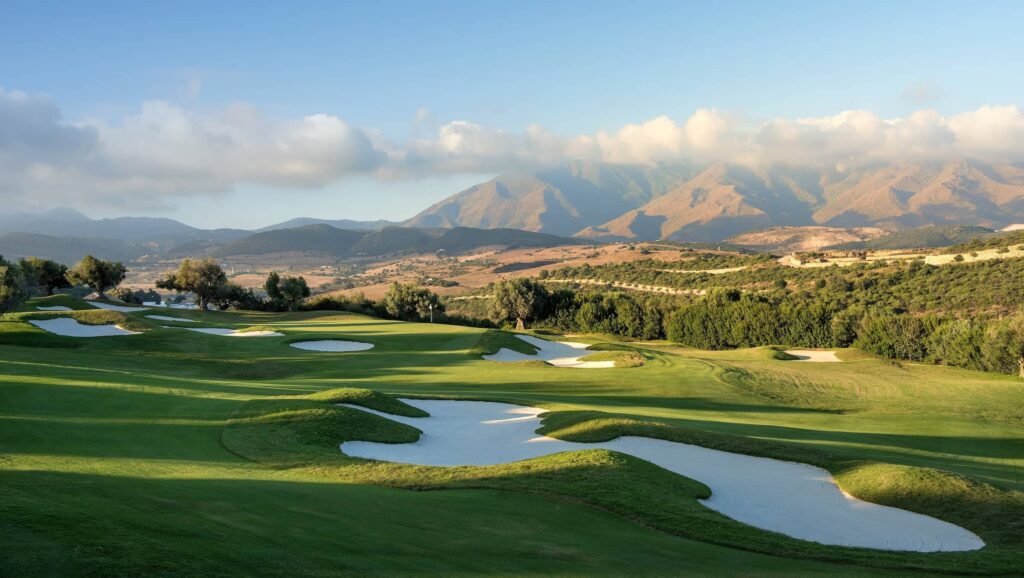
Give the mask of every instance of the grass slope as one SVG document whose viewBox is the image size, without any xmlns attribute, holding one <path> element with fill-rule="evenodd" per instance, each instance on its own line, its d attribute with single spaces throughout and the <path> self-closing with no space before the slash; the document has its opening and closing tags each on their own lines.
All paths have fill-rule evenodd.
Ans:
<svg viewBox="0 0 1024 578">
<path fill-rule="evenodd" d="M 453 326 L 401 323 L 327 312 L 274 314 L 188 311 L 180 315 L 221 327 L 269 326 L 285 337 L 234 339 L 158 327 L 127 339 L 76 340 L 49 335 L 24 322 L 30 311 L 0 318 L 0 566 L 2 575 L 350 575 L 363 573 L 621 575 L 873 575 L 882 567 L 910 572 L 1015 573 L 1024 562 L 1020 532 L 1024 388 L 1012 378 L 928 366 L 894 365 L 842 351 L 843 365 L 779 362 L 769 350 L 706 353 L 653 345 L 637 351 L 647 360 L 644 366 L 614 373 L 482 362 L 478 352 L 520 341 L 506 334 Z M 483 399 L 540 405 L 553 411 L 543 425 L 553 435 L 575 439 L 615 435 L 641 428 L 644 434 L 821 464 L 835 472 L 844 488 L 860 496 L 938 515 L 978 532 L 990 545 L 977 553 L 902 556 L 814 545 L 736 524 L 696 504 L 704 486 L 621 455 L 595 450 L 488 468 L 424 468 L 348 459 L 336 450 L 341 440 L 414 441 L 417 430 L 331 403 L 342 401 L 397 413 L 414 410 L 385 394 Z M 326 356 L 286 347 L 292 341 L 329 338 L 375 343 L 371 351 Z M 145 324 L 143 312 L 126 315 Z"/>
</svg>

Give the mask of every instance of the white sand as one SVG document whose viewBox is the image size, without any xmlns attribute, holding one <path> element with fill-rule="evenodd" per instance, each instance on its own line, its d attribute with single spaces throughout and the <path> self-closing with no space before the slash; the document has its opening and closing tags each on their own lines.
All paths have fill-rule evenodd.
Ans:
<svg viewBox="0 0 1024 578">
<path fill-rule="evenodd" d="M 93 301 L 87 302 L 92 306 L 97 308 L 114 311 L 123 312 L 134 312 L 146 310 L 148 308 L 133 306 L 123 306 Z"/>
<path fill-rule="evenodd" d="M 155 307 L 190 310 L 198 310 L 199 306 L 193 303 L 180 303 L 170 304 L 166 302 L 143 302 L 143 305 L 149 307 Z M 217 310 L 212 304 L 209 308 L 212 310 Z"/>
<path fill-rule="evenodd" d="M 836 355 L 835 351 L 809 350 L 787 350 L 784 352 L 798 358 L 791 361 L 813 362 L 842 362 Z"/>
<path fill-rule="evenodd" d="M 601 448 L 627 453 L 708 485 L 714 494 L 702 504 L 737 521 L 796 538 L 826 544 L 890 550 L 927 552 L 976 550 L 985 545 L 978 536 L 964 529 L 931 517 L 862 501 L 841 492 L 828 471 L 810 465 L 731 453 L 685 444 L 639 437 L 621 437 L 609 442 L 590 444 L 567 442 L 536 434 L 542 409 L 490 402 L 408 399 L 404 402 L 429 412 L 430 418 L 401 417 L 346 404 L 420 429 L 423 433 L 419 441 L 409 444 L 390 444 L 366 442 L 344 442 L 340 449 L 349 456 L 412 464 L 437 466 L 488 465 L 512 462 L 560 452 Z"/>
<path fill-rule="evenodd" d="M 197 322 L 196 320 L 174 317 L 159 315 L 146 315 L 147 318 L 161 321 L 180 322 L 193 323 Z"/>
<path fill-rule="evenodd" d="M 127 335 L 135 335 L 139 333 L 125 329 L 117 325 L 90 325 L 80 324 L 77 320 L 70 318 L 58 318 L 45 320 L 29 320 L 29 323 L 49 332 L 63 336 L 78 337 L 105 337 Z"/>
<path fill-rule="evenodd" d="M 61 306 L 37 306 L 36 309 L 42 311 L 73 311 L 70 307 L 65 306 Z"/>
<path fill-rule="evenodd" d="M 365 351 L 373 348 L 374 344 L 340 340 L 317 340 L 315 341 L 305 341 L 288 344 L 292 347 L 309 351 L 326 352 L 352 352 Z"/>
<path fill-rule="evenodd" d="M 581 361 L 580 358 L 590 353 L 584 351 L 590 346 L 584 343 L 570 342 L 553 342 L 526 335 L 517 335 L 515 336 L 538 348 L 538 352 L 533 355 L 524 354 L 502 347 L 497 353 L 483 356 L 483 359 L 492 361 L 511 362 L 534 360 L 546 361 L 552 365 L 560 367 L 587 368 L 614 368 L 614 361 Z"/>
<path fill-rule="evenodd" d="M 203 328 L 179 327 L 182 329 L 208 334 L 215 335 L 237 337 L 262 337 L 283 336 L 283 333 L 272 331 L 240 331 L 231 329 L 219 328 Z"/>
</svg>

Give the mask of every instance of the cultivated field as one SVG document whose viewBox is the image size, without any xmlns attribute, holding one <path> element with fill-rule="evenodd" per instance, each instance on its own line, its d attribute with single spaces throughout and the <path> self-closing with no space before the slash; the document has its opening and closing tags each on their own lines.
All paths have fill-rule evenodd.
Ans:
<svg viewBox="0 0 1024 578">
<path fill-rule="evenodd" d="M 1018 378 L 942 367 L 883 361 L 855 350 L 838 350 L 836 363 L 797 362 L 770 348 L 716 352 L 681 349 L 665 343 L 623 344 L 576 336 L 595 345 L 584 360 L 615 361 L 615 368 L 556 367 L 537 361 L 506 363 L 481 359 L 503 348 L 529 354 L 531 345 L 506 333 L 455 326 L 405 323 L 331 312 L 241 313 L 155 310 L 127 313 L 96 309 L 67 297 L 33 300 L 0 322 L 0 575 L 129 576 L 427 574 L 692 575 L 875 575 L 882 569 L 903 573 L 1016 574 L 1024 562 L 1024 387 Z M 827 546 L 744 525 L 700 504 L 709 487 L 621 453 L 596 448 L 492 466 L 429 467 L 348 458 L 338 449 L 341 442 L 414 442 L 420 434 L 413 427 L 335 403 L 348 403 L 392 414 L 419 415 L 395 397 L 456 398 L 505 402 L 546 409 L 540 433 L 569 442 L 605 442 L 623 435 L 665 439 L 728 452 L 807 463 L 830 471 L 844 491 L 865 500 L 930 515 L 975 533 L 986 547 L 968 552 L 921 553 Z M 73 317 L 80 325 L 115 324 L 138 334 L 98 337 L 61 337 L 28 322 Z M 340 339 L 374 347 L 341 353 L 297 349 L 291 343 Z M 259 333 L 249 338 L 185 331 L 184 326 Z M 146 318 L 152 313 L 194 321 L 181 323 Z M 74 311 L 40 311 L 60 304 Z"/>
</svg>

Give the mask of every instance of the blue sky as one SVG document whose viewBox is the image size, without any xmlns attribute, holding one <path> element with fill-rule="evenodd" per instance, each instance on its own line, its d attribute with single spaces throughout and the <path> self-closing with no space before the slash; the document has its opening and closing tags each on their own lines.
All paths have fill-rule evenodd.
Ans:
<svg viewBox="0 0 1024 578">
<path fill-rule="evenodd" d="M 781 119 L 829 117 L 848 110 L 866 110 L 883 119 L 901 118 L 927 108 L 946 118 L 987 106 L 1020 105 L 1024 91 L 1024 45 L 1020 31 L 1024 10 L 1022 2 L 503 2 L 406 2 L 4 2 L 0 31 L 0 88 L 46 102 L 70 126 L 96 125 L 97 147 L 119 138 L 145 150 L 148 140 L 122 129 L 150 102 L 162 102 L 202 123 L 204 133 L 216 132 L 228 107 L 244 102 L 277 128 L 266 128 L 260 137 L 277 143 L 285 126 L 311 115 L 324 114 L 370 136 L 375 150 L 409 151 L 409 141 L 430 140 L 446 124 L 464 120 L 503 134 L 520 135 L 534 124 L 561 138 L 618 132 L 623 126 L 665 116 L 681 125 L 699 109 L 713 109 L 749 125 Z M 106 152 L 105 171 L 120 173 L 113 192 L 93 206 L 78 202 L 90 214 L 158 213 L 202 225 L 254 226 L 302 214 L 348 218 L 401 218 L 502 168 L 500 154 L 480 163 L 478 153 L 470 159 L 427 160 L 417 171 L 378 161 L 307 169 L 317 175 L 296 179 L 240 166 L 201 183 L 189 158 L 187 184 L 152 193 L 125 183 L 147 183 L 170 170 L 166 165 L 141 177 L 134 172 L 152 170 L 153 161 Z M 56 204 L 77 204 L 72 192 L 54 193 L 86 171 L 91 186 L 104 187 L 102 170 L 48 157 L 38 163 L 71 176 L 39 183 L 35 175 L 6 186 L 32 208 L 44 208 L 40 190 Z"/>
</svg>

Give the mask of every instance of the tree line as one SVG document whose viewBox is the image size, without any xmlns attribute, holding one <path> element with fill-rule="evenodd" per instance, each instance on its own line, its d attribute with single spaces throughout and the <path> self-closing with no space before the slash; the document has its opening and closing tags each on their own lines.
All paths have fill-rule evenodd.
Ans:
<svg viewBox="0 0 1024 578">
<path fill-rule="evenodd" d="M 116 287 L 124 280 L 127 270 L 121 262 L 97 259 L 87 254 L 83 259 L 70 268 L 56 261 L 34 257 L 23 258 L 16 262 L 9 262 L 0 255 L 0 313 L 15 308 L 28 298 L 41 295 L 52 295 L 56 290 L 76 286 L 88 287 L 94 291 L 102 293 Z"/>
<path fill-rule="evenodd" d="M 885 291 L 894 288 L 912 288 L 935 283 L 938 268 L 911 264 L 882 276 L 866 275 L 850 277 L 832 273 L 818 277 L 811 286 L 797 289 L 780 278 L 758 292 L 716 286 L 700 297 L 656 295 L 610 290 L 549 289 L 541 280 L 526 278 L 502 280 L 489 286 L 490 299 L 444 300 L 427 288 L 394 283 L 379 301 L 357 296 L 324 295 L 313 298 L 304 278 L 269 273 L 261 292 L 232 283 L 213 259 L 186 259 L 157 283 L 158 288 L 194 294 L 198 305 L 232 309 L 272 311 L 303 310 L 345 310 L 410 321 L 432 320 L 473 325 L 546 328 L 564 332 L 608 333 L 636 339 L 665 339 L 702 350 L 776 345 L 825 348 L 854 346 L 891 359 L 938 363 L 972 369 L 1024 375 L 1024 312 L 963 316 L 944 308 L 941 301 L 929 302 L 934 311 L 910 311 L 905 304 L 916 291 Z M 122 264 L 88 256 L 71 268 L 43 259 L 29 258 L 13 263 L 0 258 L 0 311 L 12 309 L 29 296 L 50 293 L 71 286 L 85 286 L 101 293 L 115 289 L 127 272 Z M 955 276 L 963 293 L 988 281 L 992 267 L 980 267 L 972 277 L 961 268 Z M 147 295 L 128 291 L 130 299 L 145 299 Z M 154 291 L 148 300 L 160 300 Z"/>
<path fill-rule="evenodd" d="M 689 347 L 714 350 L 774 345 L 817 348 L 856 347 L 886 358 L 948 365 L 1024 376 L 1024 310 L 1005 315 L 960 317 L 947 313 L 914 314 L 899 306 L 866 306 L 851 294 L 857 288 L 837 281 L 827 282 L 808 291 L 787 291 L 783 286 L 759 293 L 718 287 L 696 298 L 602 290 L 579 291 L 567 289 L 549 290 L 543 283 L 532 279 L 502 280 L 491 287 L 493 299 L 458 300 L 456 314 L 465 318 L 486 319 L 498 325 L 527 325 L 564 332 L 590 332 L 614 334 L 636 339 L 666 339 Z"/>
</svg>

